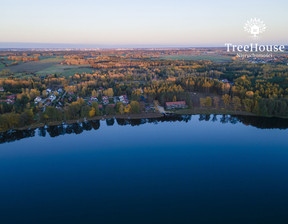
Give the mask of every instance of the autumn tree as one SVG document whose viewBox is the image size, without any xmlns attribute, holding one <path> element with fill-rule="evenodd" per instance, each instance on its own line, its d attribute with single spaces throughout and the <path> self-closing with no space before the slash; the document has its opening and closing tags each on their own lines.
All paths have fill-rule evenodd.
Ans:
<svg viewBox="0 0 288 224">
<path fill-rule="evenodd" d="M 131 101 L 130 106 L 131 104 L 131 113 L 137 114 L 135 113 L 140 113 L 140 104 L 136 101 Z"/>
<path fill-rule="evenodd" d="M 239 97 L 235 96 L 232 98 L 232 103 L 235 111 L 240 109 L 241 107 L 241 99 Z"/>
<path fill-rule="evenodd" d="M 93 109 L 94 107 L 95 112 L 94 116 L 100 116 L 101 114 L 101 113 L 99 109 L 99 104 L 96 102 L 92 102 L 91 106 L 92 106 Z"/>
<path fill-rule="evenodd" d="M 207 107 L 211 107 L 212 105 L 212 98 L 210 97 L 206 97 L 205 100 L 205 106 Z"/>
<path fill-rule="evenodd" d="M 91 91 L 93 92 L 92 93 L 91 96 L 94 97 L 98 97 L 99 94 L 98 93 L 95 89 Z"/>
<path fill-rule="evenodd" d="M 216 109 L 217 108 L 218 110 L 219 106 L 219 97 L 213 97 L 213 103 Z"/>
<path fill-rule="evenodd" d="M 89 117 L 94 117 L 95 115 L 95 108 L 91 107 L 93 108 L 89 111 Z"/>
<path fill-rule="evenodd" d="M 231 97 L 227 94 L 226 94 L 222 96 L 222 100 L 224 101 L 225 107 L 228 107 L 229 106 L 231 101 Z"/>
</svg>

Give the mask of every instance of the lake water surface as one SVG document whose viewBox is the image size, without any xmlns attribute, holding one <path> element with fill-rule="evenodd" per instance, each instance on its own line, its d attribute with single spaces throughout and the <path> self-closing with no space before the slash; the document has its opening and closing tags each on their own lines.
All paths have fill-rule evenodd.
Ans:
<svg viewBox="0 0 288 224">
<path fill-rule="evenodd" d="M 45 128 L 23 132 L 7 133 L 1 135 L 0 154 L 0 224 L 24 224 L 68 223 L 99 224 L 149 224 L 153 223 L 178 224 L 187 223 L 256 224 L 284 224 L 288 223 L 288 120 L 240 117 L 203 116 L 194 116 L 133 121 L 113 120 Z"/>
</svg>

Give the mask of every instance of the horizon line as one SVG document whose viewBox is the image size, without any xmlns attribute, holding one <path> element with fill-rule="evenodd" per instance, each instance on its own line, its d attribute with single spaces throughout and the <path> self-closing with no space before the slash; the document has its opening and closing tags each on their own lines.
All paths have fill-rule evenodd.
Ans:
<svg viewBox="0 0 288 224">
<path fill-rule="evenodd" d="M 0 42 L 0 50 L 38 50 L 48 49 L 53 50 L 62 50 L 66 49 L 75 50 L 92 50 L 111 49 L 118 50 L 141 49 L 188 49 L 195 48 L 193 49 L 210 48 L 225 48 L 226 46 L 218 44 L 213 44 L 209 45 L 203 44 L 204 45 L 196 44 L 192 45 L 186 44 L 181 45 L 173 44 L 163 44 L 165 45 L 157 44 L 133 44 L 129 45 L 121 44 L 94 44 L 60 43 L 51 43 L 29 42 Z M 284 45 L 286 49 L 288 45 Z M 9 45 L 11 46 L 4 46 Z"/>
<path fill-rule="evenodd" d="M 90 43 L 86 44 L 82 43 L 55 43 L 35 42 L 0 42 L 0 49 L 116 49 L 120 48 L 125 49 L 137 49 L 141 48 L 145 49 L 150 48 L 221 48 L 226 46 L 219 44 L 96 44 Z M 4 46 L 7 45 L 9 46 Z"/>
</svg>

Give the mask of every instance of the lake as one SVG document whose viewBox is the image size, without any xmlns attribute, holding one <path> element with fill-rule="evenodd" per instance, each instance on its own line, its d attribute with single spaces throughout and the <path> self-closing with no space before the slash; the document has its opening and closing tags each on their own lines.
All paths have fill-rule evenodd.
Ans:
<svg viewBox="0 0 288 224">
<path fill-rule="evenodd" d="M 130 224 L 215 223 L 223 224 L 288 223 L 288 121 L 283 119 L 267 118 L 205 115 L 163 117 L 158 119 L 96 121 L 70 125 L 65 125 L 22 131 L 8 132 L 0 134 L 0 208 L 0 224 L 16 223 L 27 224 L 65 223 Z"/>
</svg>

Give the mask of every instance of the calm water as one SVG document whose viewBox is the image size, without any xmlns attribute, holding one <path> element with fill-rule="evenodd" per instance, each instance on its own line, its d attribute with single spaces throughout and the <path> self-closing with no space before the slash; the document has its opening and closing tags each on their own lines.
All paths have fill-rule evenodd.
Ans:
<svg viewBox="0 0 288 224">
<path fill-rule="evenodd" d="M 288 128 L 287 120 L 238 117 L 187 116 L 183 118 L 134 121 L 111 120 L 71 126 L 53 127 L 14 133 L 6 133 L 1 136 L 0 153 L 0 224 L 76 223 L 115 224 L 194 223 L 273 224 L 288 224 Z"/>
</svg>

